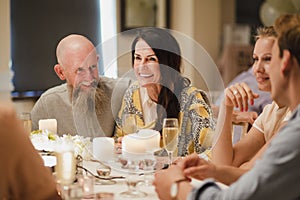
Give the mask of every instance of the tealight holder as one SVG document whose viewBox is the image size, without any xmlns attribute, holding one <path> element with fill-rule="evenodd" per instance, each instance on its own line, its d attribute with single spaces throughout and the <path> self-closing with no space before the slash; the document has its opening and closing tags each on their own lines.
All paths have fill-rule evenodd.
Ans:
<svg viewBox="0 0 300 200">
<path fill-rule="evenodd" d="M 56 161 L 55 171 L 56 173 L 56 178 L 58 182 L 62 185 L 68 185 L 73 183 L 75 179 L 76 169 L 76 160 L 73 145 L 65 142 L 58 143 L 55 149 Z"/>
</svg>

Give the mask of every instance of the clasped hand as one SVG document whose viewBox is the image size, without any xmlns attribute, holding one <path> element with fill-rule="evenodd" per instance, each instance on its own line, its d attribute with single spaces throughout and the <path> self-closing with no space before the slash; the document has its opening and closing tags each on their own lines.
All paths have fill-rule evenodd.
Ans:
<svg viewBox="0 0 300 200">
<path fill-rule="evenodd" d="M 254 99 L 258 98 L 259 96 L 258 94 L 253 92 L 251 89 L 246 83 L 242 82 L 243 83 L 237 83 L 225 89 L 225 105 L 228 106 L 232 106 L 238 108 L 239 108 L 240 111 L 248 111 L 248 104 L 253 105 L 254 103 Z"/>
<path fill-rule="evenodd" d="M 157 193 L 161 200 L 162 199 L 171 199 L 168 191 L 169 191 L 170 188 L 172 183 L 185 177 L 192 178 L 200 180 L 203 180 L 207 178 L 214 178 L 215 176 L 216 170 L 216 166 L 210 162 L 200 158 L 198 154 L 194 153 L 176 162 L 176 164 L 169 167 L 168 169 L 164 170 L 157 171 L 155 174 L 155 179 L 153 183 L 154 186 Z"/>
</svg>

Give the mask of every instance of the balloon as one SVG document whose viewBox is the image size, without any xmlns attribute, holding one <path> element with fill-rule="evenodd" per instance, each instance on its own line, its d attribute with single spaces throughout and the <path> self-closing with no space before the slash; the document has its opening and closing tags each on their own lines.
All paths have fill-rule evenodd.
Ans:
<svg viewBox="0 0 300 200">
<path fill-rule="evenodd" d="M 261 6 L 259 11 L 260 17 L 260 18 L 262 22 L 265 26 L 269 26 L 273 25 L 274 22 L 276 18 L 280 16 L 282 13 L 270 5 L 269 2 L 264 2 Z"/>
<path fill-rule="evenodd" d="M 267 1 L 269 4 L 271 6 L 276 9 L 276 10 L 281 11 L 285 13 L 292 13 L 296 12 L 296 10 L 294 6 L 294 5 L 291 0 L 267 0 Z"/>
</svg>

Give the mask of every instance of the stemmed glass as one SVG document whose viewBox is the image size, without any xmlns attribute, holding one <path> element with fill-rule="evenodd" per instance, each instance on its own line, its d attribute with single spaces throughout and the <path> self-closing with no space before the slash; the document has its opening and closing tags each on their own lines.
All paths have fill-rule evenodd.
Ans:
<svg viewBox="0 0 300 200">
<path fill-rule="evenodd" d="M 124 115 L 123 113 L 122 120 L 122 129 L 123 135 L 125 135 L 129 134 L 134 133 L 137 131 L 137 127 L 136 118 L 135 114 L 131 114 L 125 113 Z"/>
<path fill-rule="evenodd" d="M 151 186 L 152 184 L 153 178 L 154 168 L 156 164 L 156 159 L 153 152 L 151 152 L 146 155 L 142 162 L 142 166 L 144 171 L 144 184 L 147 186 Z"/>
<path fill-rule="evenodd" d="M 126 167 L 128 170 L 128 174 L 126 178 L 126 182 L 128 187 L 128 190 L 121 193 L 120 194 L 121 196 L 129 198 L 141 198 L 146 196 L 148 195 L 144 192 L 139 190 L 136 186 L 141 182 L 139 174 L 139 169 L 141 161 L 141 159 L 132 157 L 123 156 L 122 159 L 127 161 Z"/>
<path fill-rule="evenodd" d="M 165 148 L 168 153 L 169 159 L 169 165 L 173 164 L 172 163 L 173 157 L 173 153 L 175 150 L 177 146 L 178 142 L 178 120 L 175 118 L 165 118 L 163 121 L 163 132 L 162 130 L 164 148 Z"/>
</svg>

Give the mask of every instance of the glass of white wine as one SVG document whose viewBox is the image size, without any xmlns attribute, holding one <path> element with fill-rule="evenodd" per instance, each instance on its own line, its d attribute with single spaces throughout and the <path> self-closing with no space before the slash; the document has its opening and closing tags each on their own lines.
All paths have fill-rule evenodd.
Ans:
<svg viewBox="0 0 300 200">
<path fill-rule="evenodd" d="M 177 146 L 178 142 L 178 120 L 175 118 L 165 118 L 163 121 L 163 132 L 162 130 L 164 148 L 165 148 L 168 153 L 169 159 L 169 165 L 173 164 L 172 163 L 173 157 L 173 153 L 175 150 Z"/>
<path fill-rule="evenodd" d="M 24 128 L 28 134 L 30 134 L 32 130 L 32 127 L 31 114 L 27 112 L 22 112 L 24 113 L 20 113 L 18 116 L 20 120 L 22 120 Z"/>
<path fill-rule="evenodd" d="M 123 135 L 132 134 L 130 133 L 135 133 L 137 130 L 136 118 L 135 114 L 132 114 L 124 113 L 122 117 L 122 129 Z"/>
</svg>

